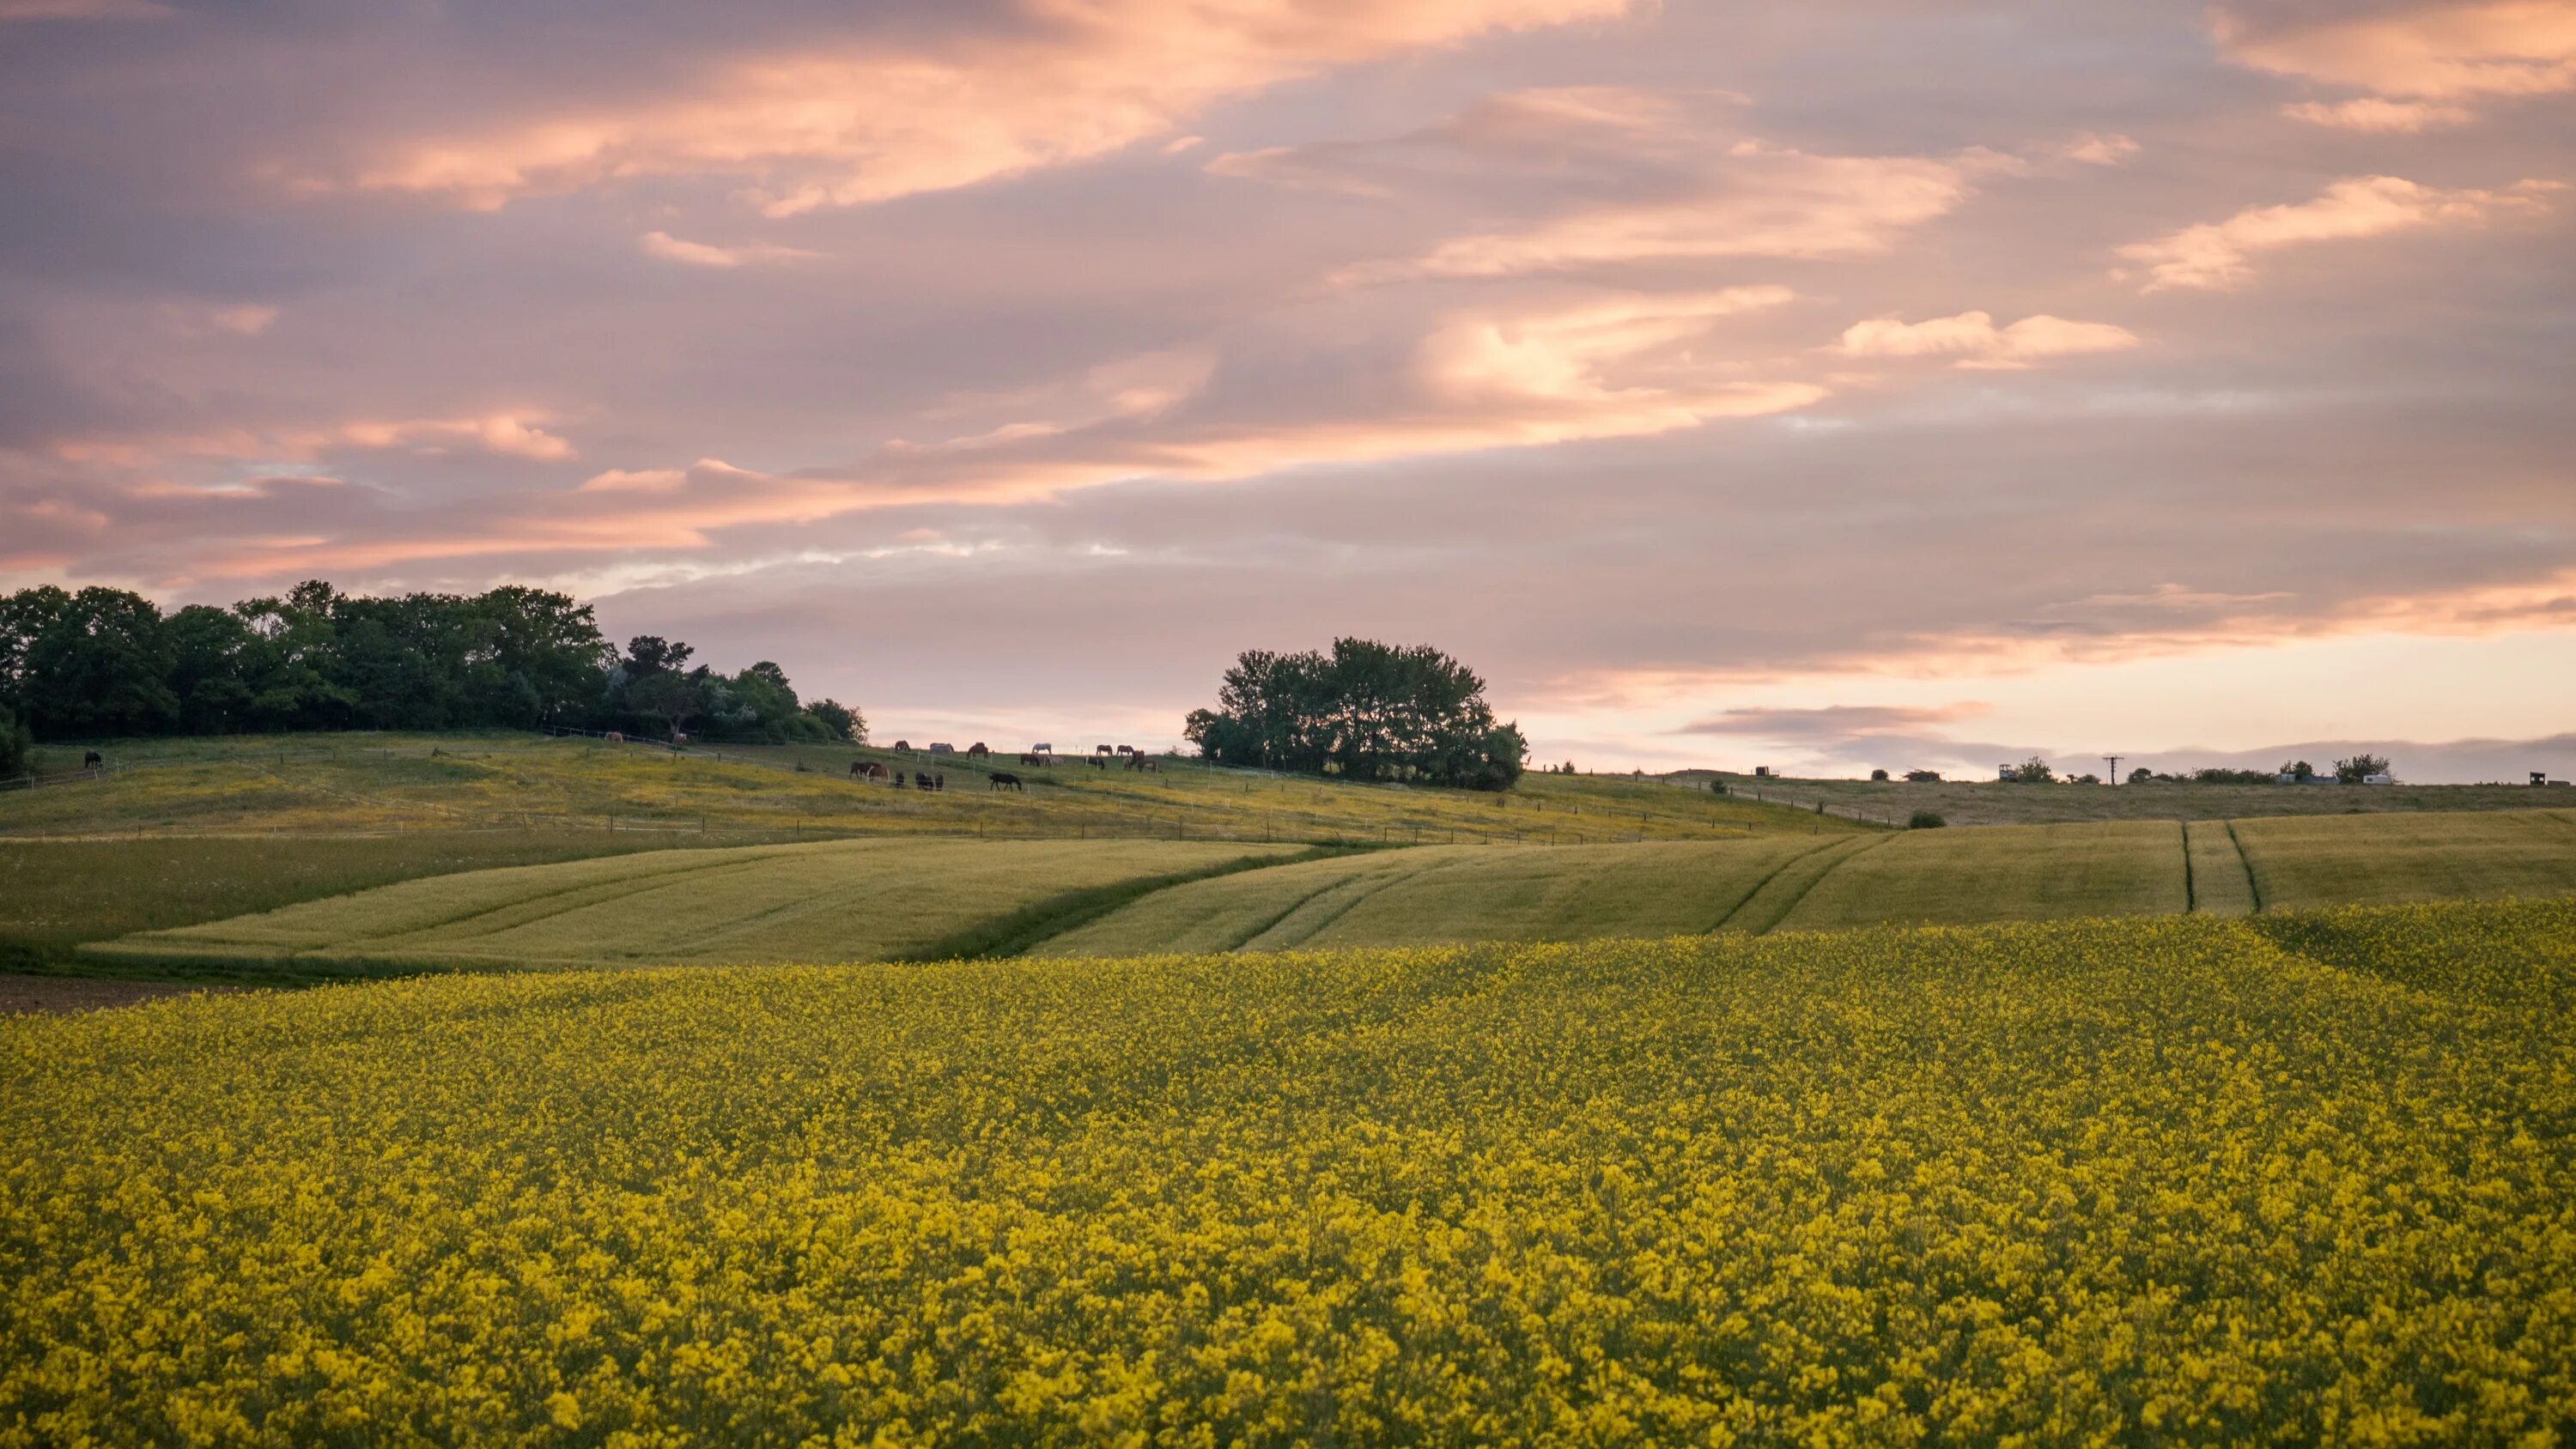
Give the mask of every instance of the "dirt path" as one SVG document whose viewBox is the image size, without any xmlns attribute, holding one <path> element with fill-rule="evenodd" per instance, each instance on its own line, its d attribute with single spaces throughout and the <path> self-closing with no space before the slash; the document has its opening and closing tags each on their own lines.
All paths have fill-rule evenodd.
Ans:
<svg viewBox="0 0 2576 1449">
<path fill-rule="evenodd" d="M 250 989 L 236 986 L 0 973 L 0 1016 L 57 1013 L 126 1006 L 189 992 L 228 992 Z"/>
</svg>

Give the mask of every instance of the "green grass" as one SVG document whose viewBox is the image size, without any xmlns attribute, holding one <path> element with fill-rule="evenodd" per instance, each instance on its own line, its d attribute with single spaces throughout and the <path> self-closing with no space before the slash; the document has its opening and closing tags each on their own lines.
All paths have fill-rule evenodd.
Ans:
<svg viewBox="0 0 2576 1449">
<path fill-rule="evenodd" d="M 2244 915 L 2263 908 L 2576 894 L 2576 812 L 2269 819 L 2229 823 L 2118 822 L 1596 847 L 1454 847 L 1278 868 L 1161 891 L 1039 946 L 1041 954 L 1109 956 L 1145 953 L 1364 947 L 1838 929 L 1879 925 L 1966 925 L 2028 920 L 2173 914 Z"/>
<path fill-rule="evenodd" d="M 1109 956 L 1564 940 L 2170 914 L 2234 915 L 2312 905 L 2576 894 L 2576 811 L 2195 822 L 2118 822 L 1561 846 L 1463 845 L 1365 848 L 1314 859 L 1309 847 L 1210 840 L 994 840 L 917 836 L 647 853 L 453 874 L 469 857 L 409 858 L 382 846 L 375 870 L 442 869 L 450 874 L 328 898 L 313 841 L 196 843 L 189 848 L 236 858 L 240 876 L 215 892 L 156 900 L 139 926 L 82 958 L 124 971 L 380 972 L 626 963 L 915 959 L 1004 955 Z M 61 903 L 63 940 L 97 940 L 156 892 L 118 892 L 118 870 L 146 868 L 175 842 L 14 845 L 1 858 L 43 862 L 53 879 L 81 882 Z M 245 900 L 253 859 L 268 849 L 308 870 L 267 890 L 302 905 L 207 921 L 216 902 Z M 91 853 L 87 877 L 46 852 Z"/>
<path fill-rule="evenodd" d="M 1072 892 L 1211 868 L 1250 857 L 1293 854 L 1298 847 L 1156 841 L 978 841 L 935 839 L 854 841 L 650 853 L 416 880 L 224 921 L 128 936 L 86 954 L 127 964 L 186 963 L 371 973 L 662 963 L 879 960 L 910 955 Z"/>
<path fill-rule="evenodd" d="M 2263 819 L 2234 822 L 2266 909 L 2516 896 L 2549 896 L 2576 892 L 2576 809 L 2520 813 Z"/>
<path fill-rule="evenodd" d="M 2532 810 L 2576 805 L 2576 791 L 2511 785 L 2282 786 L 2149 783 L 2134 786 L 2028 785 L 1980 779 L 1922 783 L 1764 777 L 1694 769 L 1654 778 L 1703 791 L 1712 778 L 1727 784 L 1742 799 L 1811 810 L 1820 803 L 1834 814 L 1901 828 L 1913 812 L 1927 810 L 1943 815 L 1950 826 L 2129 820 L 2219 820 L 2277 816 Z"/>
<path fill-rule="evenodd" d="M 1751 834 L 1863 828 L 1791 809 L 1625 778 L 1528 775 L 1518 790 L 1495 794 L 1309 779 L 1166 759 L 1157 772 L 1023 767 L 1010 755 L 979 764 L 954 756 L 934 760 L 846 746 L 718 747 L 684 755 L 644 746 L 507 734 L 424 735 L 346 734 L 134 741 L 104 747 L 115 771 L 105 780 L 0 793 L 0 837 L 359 831 L 392 828 L 544 828 L 738 836 L 965 835 L 992 838 L 1162 838 L 1396 844 L 1739 838 Z M 847 770 L 855 759 L 947 775 L 949 789 L 935 794 L 852 781 Z M 994 770 L 1022 775 L 1026 792 L 990 790 Z"/>
<path fill-rule="evenodd" d="M 1842 928 L 1880 923 L 1963 924 L 2015 920 L 2181 913 L 2187 910 L 2182 829 L 2168 821 L 1909 832 L 1879 838 L 1819 879 L 1782 915 L 1777 929 Z"/>
<path fill-rule="evenodd" d="M 97 969 L 72 958 L 71 949 L 81 943 L 259 912 L 416 878 L 669 848 L 675 841 L 667 836 L 592 832 L 443 830 L 326 838 L 305 836 L 55 840 L 0 839 L 0 970 Z"/>
<path fill-rule="evenodd" d="M 2193 912 L 2214 915 L 2244 915 L 2257 909 L 2250 867 L 2228 821 L 2193 821 L 2184 823 L 2189 867 L 2186 884 Z"/>
</svg>

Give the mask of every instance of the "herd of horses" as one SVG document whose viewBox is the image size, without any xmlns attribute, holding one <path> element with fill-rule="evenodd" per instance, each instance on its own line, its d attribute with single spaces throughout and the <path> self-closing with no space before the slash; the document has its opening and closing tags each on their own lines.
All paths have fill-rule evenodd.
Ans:
<svg viewBox="0 0 2576 1449">
<path fill-rule="evenodd" d="M 909 787 L 905 771 L 872 761 L 856 760 L 849 765 L 849 777 L 854 780 L 886 782 L 896 789 L 913 788 L 925 791 L 945 791 L 945 772 L 911 771 Z M 1026 792 L 1026 783 L 1020 775 L 1005 771 L 992 771 L 988 777 L 988 789 Z M 1123 768 L 1131 771 L 1159 773 L 1159 761 L 1139 752 L 1124 757 Z M 1056 757 L 1038 753 L 1022 753 L 1018 759 L 1022 765 L 1044 768 L 1058 763 Z M 1102 755 L 1072 757 L 1097 769 L 1107 769 L 1111 757 Z"/>
</svg>

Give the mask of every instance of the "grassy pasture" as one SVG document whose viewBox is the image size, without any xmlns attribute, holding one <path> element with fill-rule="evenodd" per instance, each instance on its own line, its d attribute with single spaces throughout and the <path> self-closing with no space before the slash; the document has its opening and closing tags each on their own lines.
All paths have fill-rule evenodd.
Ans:
<svg viewBox="0 0 2576 1449">
<path fill-rule="evenodd" d="M 1881 923 L 1964 924 L 2008 920 L 2185 913 L 2189 906 L 2185 890 L 2183 833 L 2170 822 L 2116 822 L 2036 827 L 1919 831 L 1875 839 L 1814 882 L 1780 918 L 1775 929 L 1843 928 Z"/>
<path fill-rule="evenodd" d="M 2576 894 L 2576 812 L 2303 818 L 2234 822 L 2119 822 L 1589 847 L 1455 847 L 1277 868 L 1163 891 L 1040 946 L 1045 954 L 1121 955 L 1151 952 L 1414 946 L 1485 940 L 1520 941 L 1840 929 L 1877 925 L 1966 925 L 2023 920 L 2175 914 L 2244 915 L 2256 910 L 2255 882 L 2266 908 Z"/>
<path fill-rule="evenodd" d="M 228 920 L 130 936 L 90 953 L 125 963 L 225 963 L 391 972 L 658 963 L 837 962 L 882 960 L 916 953 L 980 925 L 1058 899 L 1131 881 L 1201 871 L 1250 857 L 1296 854 L 1294 846 L 1158 841 L 975 841 L 948 839 L 851 841 L 648 853 L 416 880 Z"/>
<path fill-rule="evenodd" d="M 0 969 L 62 969 L 78 943 L 237 916 L 416 878 L 658 849 L 691 842 L 649 835 L 556 831 L 416 831 L 367 836 L 163 836 L 144 839 L 0 840 Z"/>
<path fill-rule="evenodd" d="M 2195 822 L 2120 822 L 1563 846 L 1447 845 L 1376 849 L 1312 860 L 1303 846 L 1216 841 L 996 840 L 917 836 L 657 852 L 438 876 L 257 914 L 132 933 L 85 954 L 123 970 L 378 971 L 618 964 L 919 958 L 927 953 L 1109 956 L 1588 939 L 2187 913 L 2226 915 L 2310 905 L 2576 894 L 2576 813 L 2539 812 Z M 142 851 L 167 844 L 47 843 L 18 850 Z"/>
<path fill-rule="evenodd" d="M 2233 822 L 2265 909 L 2348 904 L 2375 904 L 2503 896 L 2546 896 L 2576 893 L 2576 809 L 2518 813 L 2262 819 Z"/>
<path fill-rule="evenodd" d="M 1899 827 L 1916 811 L 1938 812 L 1951 826 L 2133 820 L 2220 820 L 2280 816 L 2527 810 L 2576 806 L 2576 790 L 2507 785 L 2283 786 L 2210 785 L 2152 782 L 2132 786 L 2026 785 L 1989 780 L 1956 780 L 1923 783 L 1764 777 L 1693 769 L 1651 778 L 1702 791 L 1713 777 L 1725 783 L 1742 798 L 1810 810 L 1821 803 L 1833 812 Z"/>
<path fill-rule="evenodd" d="M 505 734 L 463 736 L 347 734 L 135 741 L 105 747 L 115 772 L 103 780 L 0 793 L 0 837 L 502 828 L 734 835 L 978 835 L 990 838 L 1163 838 L 1412 844 L 1738 838 L 1749 833 L 1853 831 L 1858 825 L 1797 810 L 1622 778 L 1529 775 L 1515 792 L 1488 794 L 1308 779 L 1166 759 L 1153 774 L 1083 766 L 1021 767 L 1011 755 L 982 763 L 842 746 L 712 747 L 683 754 L 641 745 Z M 932 794 L 851 780 L 854 760 L 946 774 L 949 789 Z M 1021 775 L 1026 792 L 990 790 L 994 770 Z"/>
<path fill-rule="evenodd" d="M 2221 919 L 2187 917 L 1406 951 L 461 976 L 198 1000 L 0 1026 L 0 1443 L 812 1443 L 863 1426 L 889 1443 L 2549 1443 L 2576 1418 L 2575 1083 L 2576 901 Z"/>
</svg>

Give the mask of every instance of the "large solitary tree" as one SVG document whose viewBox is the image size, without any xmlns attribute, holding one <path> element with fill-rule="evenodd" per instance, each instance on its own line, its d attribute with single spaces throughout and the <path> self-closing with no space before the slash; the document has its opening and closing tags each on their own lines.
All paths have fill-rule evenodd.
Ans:
<svg viewBox="0 0 2576 1449">
<path fill-rule="evenodd" d="M 1487 790 L 1508 789 L 1522 773 L 1529 746 L 1514 724 L 1497 723 L 1480 678 L 1458 661 L 1430 646 L 1393 646 L 1366 639 L 1337 638 L 1330 654 L 1246 651 L 1224 677 L 1216 709 L 1193 711 L 1184 731 L 1205 757 L 1218 762 L 1369 780 L 1410 781 Z"/>
</svg>

